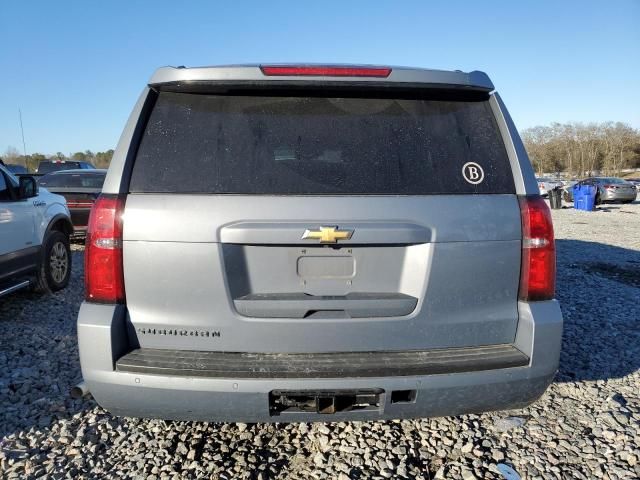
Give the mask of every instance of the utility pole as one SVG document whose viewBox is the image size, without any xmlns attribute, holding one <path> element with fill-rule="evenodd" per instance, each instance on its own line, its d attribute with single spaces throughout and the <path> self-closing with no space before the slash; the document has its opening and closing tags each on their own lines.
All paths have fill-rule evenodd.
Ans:
<svg viewBox="0 0 640 480">
<path fill-rule="evenodd" d="M 19 109 L 19 115 L 22 138 L 23 148 L 23 152 L 25 159 L 25 163 L 26 161 L 27 154 L 26 151 L 26 145 L 24 135 L 23 125 L 22 118 L 21 109 Z"/>
</svg>

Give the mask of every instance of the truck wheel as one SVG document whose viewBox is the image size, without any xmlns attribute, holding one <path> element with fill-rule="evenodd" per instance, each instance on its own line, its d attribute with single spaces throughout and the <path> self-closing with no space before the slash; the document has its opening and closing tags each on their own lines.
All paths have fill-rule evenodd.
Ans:
<svg viewBox="0 0 640 480">
<path fill-rule="evenodd" d="M 72 261 L 69 241 L 69 237 L 63 233 L 58 231 L 52 231 L 46 238 L 44 242 L 43 253 L 41 264 L 36 281 L 35 290 L 41 292 L 54 292 L 66 287 L 70 279 Z"/>
</svg>

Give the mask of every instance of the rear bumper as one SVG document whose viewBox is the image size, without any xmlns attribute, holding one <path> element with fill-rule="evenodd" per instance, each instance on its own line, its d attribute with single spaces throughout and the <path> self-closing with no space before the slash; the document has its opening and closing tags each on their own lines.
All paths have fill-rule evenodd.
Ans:
<svg viewBox="0 0 640 480">
<path fill-rule="evenodd" d="M 88 228 L 88 220 L 91 208 L 88 208 L 71 207 L 69 208 L 71 220 L 73 225 L 73 230 L 72 237 L 78 239 L 86 237 L 86 233 Z"/>
<path fill-rule="evenodd" d="M 628 201 L 635 200 L 636 196 L 636 192 L 626 193 L 614 192 L 610 192 L 605 190 L 601 195 L 601 201 Z"/>
<path fill-rule="evenodd" d="M 365 420 L 438 416 L 524 407 L 539 398 L 551 382 L 558 366 L 562 328 L 562 317 L 557 301 L 519 304 L 520 320 L 513 346 L 528 357 L 528 365 L 453 373 L 329 378 L 246 378 L 229 378 L 136 372 L 116 371 L 116 362 L 129 351 L 125 308 L 83 303 L 78 318 L 78 334 L 83 377 L 97 402 L 115 415 L 186 420 L 264 422 Z M 373 390 L 382 390 L 379 405 L 374 408 L 328 415 L 311 412 L 285 412 L 274 416 L 269 409 L 269 393 L 278 390 L 311 390 L 315 391 L 338 390 Z M 415 390 L 415 397 L 408 403 L 391 403 L 391 393 L 398 390 Z"/>
<path fill-rule="evenodd" d="M 86 237 L 87 230 L 87 226 L 76 226 L 74 225 L 72 234 L 71 235 L 73 238 Z"/>
</svg>

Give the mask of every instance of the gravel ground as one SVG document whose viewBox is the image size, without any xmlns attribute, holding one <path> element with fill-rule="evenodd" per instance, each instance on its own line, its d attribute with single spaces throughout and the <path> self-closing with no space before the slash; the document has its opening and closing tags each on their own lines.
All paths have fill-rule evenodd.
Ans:
<svg viewBox="0 0 640 480">
<path fill-rule="evenodd" d="M 73 401 L 67 392 L 80 378 L 74 323 L 82 296 L 82 247 L 74 248 L 74 274 L 68 290 L 44 298 L 24 292 L 0 301 L 0 475 L 5 478 L 212 478 L 291 479 L 438 478 L 502 478 L 497 465 L 510 465 L 524 479 L 640 478 L 640 228 L 640 201 L 630 205 L 605 207 L 593 213 L 565 209 L 553 212 L 558 250 L 558 294 L 566 320 L 561 366 L 556 381 L 539 401 L 527 409 L 476 415 L 409 421 L 263 425 L 174 422 L 112 417 L 89 399 Z"/>
</svg>

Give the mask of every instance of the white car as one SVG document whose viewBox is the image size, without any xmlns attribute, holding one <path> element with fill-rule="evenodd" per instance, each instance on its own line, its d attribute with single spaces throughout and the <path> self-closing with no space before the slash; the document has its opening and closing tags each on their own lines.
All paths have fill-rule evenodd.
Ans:
<svg viewBox="0 0 640 480">
<path fill-rule="evenodd" d="M 45 189 L 39 189 L 35 179 L 29 176 L 16 177 L 0 163 L 0 297 L 20 289 L 30 287 L 42 292 L 60 290 L 68 284 L 72 265 L 69 241 L 69 236 L 73 229 L 68 208 L 64 197 L 50 193 Z"/>
</svg>

